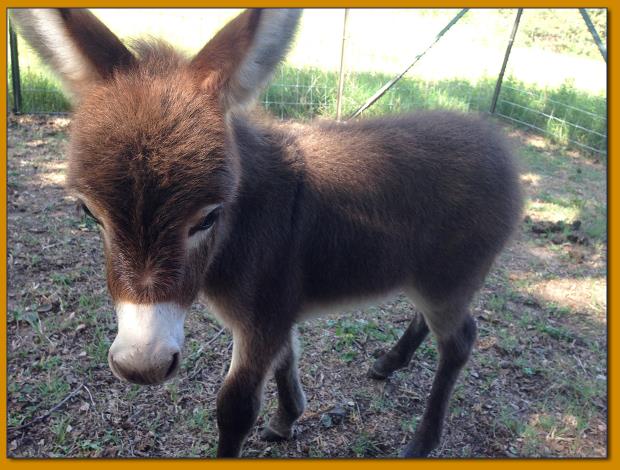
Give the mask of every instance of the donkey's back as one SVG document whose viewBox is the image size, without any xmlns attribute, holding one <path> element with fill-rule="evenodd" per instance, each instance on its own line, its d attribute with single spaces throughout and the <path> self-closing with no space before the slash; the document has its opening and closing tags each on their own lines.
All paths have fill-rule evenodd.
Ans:
<svg viewBox="0 0 620 470">
<path fill-rule="evenodd" d="M 364 297 L 414 285 L 425 296 L 437 301 L 460 295 L 468 296 L 479 287 L 493 260 L 513 231 L 520 217 L 521 197 L 518 176 L 511 150 L 504 137 L 492 122 L 478 116 L 441 111 L 429 111 L 395 117 L 378 118 L 346 123 L 320 122 L 308 125 L 277 125 L 275 135 L 279 135 L 286 154 L 283 158 L 297 175 L 289 181 L 299 187 L 288 195 L 297 198 L 295 219 L 301 248 L 299 253 L 304 275 L 304 292 L 308 303 L 325 303 L 347 297 Z"/>
</svg>

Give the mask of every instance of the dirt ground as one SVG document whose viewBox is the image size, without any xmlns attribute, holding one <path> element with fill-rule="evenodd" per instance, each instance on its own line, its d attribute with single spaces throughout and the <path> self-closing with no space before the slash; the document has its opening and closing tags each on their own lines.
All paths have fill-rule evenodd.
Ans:
<svg viewBox="0 0 620 470">
<path fill-rule="evenodd" d="M 185 356 L 178 377 L 164 386 L 142 387 L 119 382 L 108 368 L 106 355 L 117 328 L 105 285 L 101 242 L 96 227 L 77 210 L 75 201 L 63 190 L 65 163 L 63 156 L 69 120 L 62 117 L 10 117 L 8 133 L 8 446 L 9 457 L 213 457 L 216 444 L 215 397 L 230 362 L 231 338 L 199 304 L 193 308 L 186 327 Z M 606 164 L 533 136 L 511 131 L 518 144 L 528 202 L 525 218 L 513 242 L 503 253 L 471 308 L 480 330 L 476 348 L 456 387 L 440 447 L 433 453 L 433 457 L 606 457 L 607 445 Z M 257 432 L 276 407 L 275 390 L 271 381 L 266 391 L 263 413 L 244 450 L 244 457 L 394 457 L 413 433 L 429 392 L 437 357 L 434 341 L 423 343 L 409 367 L 385 382 L 372 381 L 364 374 L 378 351 L 389 348 L 411 319 L 413 308 L 402 296 L 380 306 L 308 322 L 299 327 L 302 347 L 301 374 L 309 406 L 300 420 L 294 440 L 278 444 L 261 442 Z"/>
</svg>

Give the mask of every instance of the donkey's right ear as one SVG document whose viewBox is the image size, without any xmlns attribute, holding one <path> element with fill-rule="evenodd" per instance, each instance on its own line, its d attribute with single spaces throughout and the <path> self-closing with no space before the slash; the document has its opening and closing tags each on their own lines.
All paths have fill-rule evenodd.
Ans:
<svg viewBox="0 0 620 470">
<path fill-rule="evenodd" d="M 135 58 L 116 36 L 88 10 L 82 9 L 12 9 L 9 16 L 23 37 L 41 57 L 60 77 L 71 94 L 78 100 L 88 87 L 95 82 L 111 78 L 115 70 L 129 67 L 135 62 Z"/>
<path fill-rule="evenodd" d="M 203 89 L 220 97 L 227 108 L 248 106 L 252 103 L 265 86 L 278 64 L 284 57 L 293 39 L 302 10 L 292 9 L 255 9 L 245 11 L 230 22 L 211 39 L 193 59 L 191 64 L 194 69 Z"/>
</svg>

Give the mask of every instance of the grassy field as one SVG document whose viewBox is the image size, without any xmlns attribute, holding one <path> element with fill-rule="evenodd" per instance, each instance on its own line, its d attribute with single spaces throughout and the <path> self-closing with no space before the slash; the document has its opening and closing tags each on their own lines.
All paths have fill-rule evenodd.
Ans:
<svg viewBox="0 0 620 470">
<path fill-rule="evenodd" d="M 519 121 L 538 128 L 563 144 L 572 141 L 598 150 L 604 154 L 606 149 L 606 66 L 588 35 L 577 10 L 526 10 L 511 58 L 497 111 L 513 123 Z M 488 111 L 514 14 L 513 10 L 478 9 L 466 14 L 403 80 L 370 109 L 367 114 L 407 111 L 413 109 L 443 107 L 467 110 Z M 362 10 L 350 12 L 345 60 L 344 117 L 354 111 L 379 88 L 407 65 L 433 38 L 458 10 Z M 302 118 L 335 115 L 342 26 L 342 10 L 311 9 L 305 11 L 295 46 L 271 86 L 263 96 L 263 102 L 276 116 Z M 221 25 L 239 10 L 125 10 L 105 9 L 94 12 L 123 39 L 148 35 L 164 38 L 188 53 L 195 53 Z M 24 112 L 60 112 L 69 110 L 69 104 L 59 91 L 58 83 L 22 42 L 20 46 Z M 555 34 L 552 38 L 544 36 L 543 25 Z M 593 17 L 600 23 L 599 10 L 592 10 Z"/>
<path fill-rule="evenodd" d="M 64 155 L 68 118 L 16 117 L 9 120 L 8 147 L 8 452 L 10 457 L 213 457 L 217 436 L 214 413 L 216 393 L 230 362 L 231 338 L 201 305 L 196 305 L 188 319 L 185 354 L 179 376 L 164 386 L 140 387 L 117 381 L 108 368 L 106 354 L 117 329 L 106 288 L 101 243 L 96 227 L 77 211 L 76 202 L 63 191 L 66 162 Z M 480 333 L 472 358 L 458 382 L 441 447 L 433 455 L 441 457 L 604 457 L 607 452 L 607 398 L 606 271 L 607 247 L 606 164 L 533 135 L 508 130 L 516 141 L 527 200 L 525 219 L 512 243 L 502 255 L 472 307 Z M 411 319 L 412 306 L 401 296 L 385 304 L 303 324 L 300 329 L 302 346 L 301 376 L 308 398 L 308 408 L 298 424 L 296 440 L 279 444 L 265 443 L 253 432 L 245 448 L 245 457 L 392 457 L 411 436 L 425 404 L 438 357 L 433 340 L 422 345 L 411 365 L 386 382 L 375 382 L 364 376 L 378 351 L 389 348 Z M 257 430 L 275 409 L 275 389 L 270 382 Z"/>
</svg>

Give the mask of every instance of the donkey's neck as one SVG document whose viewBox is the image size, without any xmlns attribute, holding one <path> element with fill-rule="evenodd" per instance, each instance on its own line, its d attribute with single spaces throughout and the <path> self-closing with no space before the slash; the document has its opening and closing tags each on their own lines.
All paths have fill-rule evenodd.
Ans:
<svg viewBox="0 0 620 470">
<path fill-rule="evenodd" d="M 265 271 L 274 268 L 281 272 L 294 266 L 289 264 L 296 255 L 295 250 L 300 212 L 299 204 L 303 196 L 303 162 L 295 137 L 284 133 L 279 125 L 247 119 L 243 116 L 234 116 L 230 121 L 231 133 L 239 158 L 240 178 L 236 196 L 226 211 L 226 232 L 220 239 L 212 260 L 206 273 L 202 290 L 212 306 L 221 303 L 227 305 L 224 310 L 234 308 L 229 305 L 231 299 L 255 295 L 257 287 L 248 285 L 249 279 L 259 282 L 265 278 Z M 242 272 L 251 274 L 247 276 L 238 276 Z M 281 279 L 291 278 L 288 274 Z"/>
<path fill-rule="evenodd" d="M 266 193 L 279 192 L 285 193 L 299 182 L 304 165 L 302 153 L 295 135 L 289 128 L 283 129 L 280 124 L 266 120 L 258 120 L 249 118 L 244 115 L 236 115 L 231 120 L 231 130 L 240 160 L 241 173 L 240 192 L 257 191 L 266 196 Z"/>
</svg>

